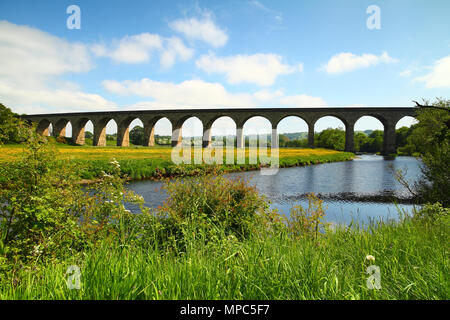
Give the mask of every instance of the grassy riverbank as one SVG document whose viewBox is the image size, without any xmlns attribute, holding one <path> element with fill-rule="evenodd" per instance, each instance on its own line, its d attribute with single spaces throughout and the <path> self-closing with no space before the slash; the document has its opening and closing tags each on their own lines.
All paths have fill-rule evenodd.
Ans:
<svg viewBox="0 0 450 320">
<path fill-rule="evenodd" d="M 254 237 L 239 243 L 231 238 L 215 244 L 205 245 L 204 239 L 191 240 L 183 254 L 141 248 L 130 243 L 104 242 L 100 245 L 68 260 L 36 266 L 36 270 L 22 270 L 16 276 L 16 282 L 1 283 L 0 298 L 5 299 L 448 299 L 450 295 L 449 268 L 448 225 L 426 225 L 409 218 L 399 222 L 375 225 L 368 229 L 339 229 L 327 232 L 317 241 L 291 238 L 284 232 L 264 237 Z M 380 267 L 381 289 L 376 290 L 367 289 L 366 282 L 369 275 L 365 272 L 370 262 L 365 259 L 368 254 L 375 256 L 374 264 Z M 66 283 L 66 271 L 69 265 L 78 265 L 81 269 L 81 290 L 68 290 Z"/>
<path fill-rule="evenodd" d="M 32 134 L 27 151 L 18 161 L 1 167 L 0 196 L 7 205 L 2 207 L 0 225 L 0 300 L 11 299 L 446 299 L 450 296 L 448 242 L 450 211 L 437 204 L 426 206 L 411 217 L 405 216 L 397 222 L 374 223 L 364 228 L 356 226 L 330 226 L 324 221 L 325 211 L 323 201 L 310 194 L 306 207 L 294 206 L 288 218 L 271 209 L 265 198 L 242 177 L 200 176 L 193 179 L 175 179 L 166 181 L 164 187 L 168 195 L 163 205 L 155 209 L 145 208 L 143 198 L 125 189 L 121 163 L 114 160 L 109 162 L 108 174 L 102 174 L 96 186 L 80 187 L 77 167 L 60 161 L 54 149 L 41 142 L 42 137 Z M 371 264 L 379 268 L 379 289 L 367 288 L 368 268 Z M 124 209 L 123 200 L 139 205 L 142 213 L 134 214 Z M 73 288 L 76 283 L 79 274 L 79 289 Z"/>
<path fill-rule="evenodd" d="M 242 171 L 257 170 L 262 166 L 259 161 L 255 164 L 249 164 L 249 148 L 246 149 L 245 164 L 222 164 L 218 165 L 200 164 L 187 164 L 175 165 L 171 159 L 172 148 L 168 147 L 108 147 L 74 146 L 62 144 L 55 144 L 57 151 L 58 158 L 62 160 L 69 160 L 78 164 L 82 169 L 81 175 L 85 182 L 92 181 L 99 177 L 103 171 L 108 172 L 110 158 L 116 158 L 121 165 L 122 173 L 135 180 L 144 179 L 157 179 L 182 176 L 192 176 L 204 173 L 218 173 Z M 286 167 L 299 166 L 340 161 L 348 161 L 353 159 L 355 154 L 319 148 L 315 149 L 287 148 L 279 150 L 279 167 Z M 0 147 L 0 162 L 7 162 L 16 160 L 22 152 L 23 145 L 5 145 Z M 226 163 L 225 158 L 225 150 L 223 163 Z M 234 149 L 235 159 L 237 151 Z M 194 157 L 194 150 L 191 155 Z"/>
</svg>

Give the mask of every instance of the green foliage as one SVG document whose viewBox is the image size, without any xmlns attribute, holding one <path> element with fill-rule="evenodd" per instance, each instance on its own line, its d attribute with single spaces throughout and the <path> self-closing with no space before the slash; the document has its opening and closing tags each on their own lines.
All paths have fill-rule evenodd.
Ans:
<svg viewBox="0 0 450 320">
<path fill-rule="evenodd" d="M 316 145 L 319 147 L 342 151 L 345 149 L 345 132 L 343 129 L 339 128 L 336 129 L 328 128 L 317 135 L 316 140 Z"/>
<path fill-rule="evenodd" d="M 128 214 L 121 203 L 125 200 L 132 201 L 133 197 L 123 187 L 123 180 L 120 176 L 120 170 L 114 161 L 110 166 L 110 175 L 105 173 L 95 188 L 82 188 L 79 182 L 81 168 L 75 163 L 58 160 L 54 146 L 44 137 L 35 133 L 34 128 L 24 128 L 28 137 L 24 147 L 24 152 L 21 158 L 0 168 L 0 256 L 2 261 L 10 266 L 48 258 L 55 259 L 61 258 L 72 252 L 79 251 L 109 234 L 117 231 L 119 218 Z"/>
<path fill-rule="evenodd" d="M 316 299 L 359 299 L 363 300 L 380 299 L 404 300 L 411 299 L 448 299 L 449 291 L 448 229 L 438 224 L 425 228 L 420 220 L 405 219 L 398 222 L 378 223 L 363 229 L 355 225 L 351 228 L 336 227 L 314 241 L 292 238 L 283 230 L 239 241 L 231 237 L 202 246 L 193 247 L 182 254 L 145 247 L 137 246 L 130 242 L 103 241 L 94 248 L 85 250 L 82 256 L 69 258 L 63 261 L 41 266 L 35 270 L 21 269 L 11 277 L 0 280 L 0 295 L 2 299 L 118 299 L 122 300 L 161 299 L 185 299 L 189 300 L 218 299 L 235 300 L 246 299 L 265 300 L 270 299 L 293 300 Z M 365 286 L 368 277 L 366 259 L 369 254 L 374 256 L 381 272 L 381 290 L 370 290 Z M 66 285 L 68 266 L 74 264 L 81 268 L 81 290 L 69 290 Z"/>
<path fill-rule="evenodd" d="M 249 185 L 247 181 L 241 178 L 228 178 L 221 176 L 201 176 L 193 179 L 179 180 L 165 184 L 165 188 L 168 194 L 168 198 L 161 210 L 175 224 L 174 228 L 178 229 L 185 239 L 190 234 L 208 239 L 220 237 L 220 235 L 233 236 L 239 239 L 247 238 L 266 222 L 270 214 L 267 204 L 263 197 L 259 195 L 255 187 Z"/>
<path fill-rule="evenodd" d="M 440 202 L 444 207 L 448 207 L 450 203 L 450 173 L 450 100 L 443 100 L 439 99 L 432 105 L 439 108 L 424 108 L 419 111 L 417 115 L 419 122 L 408 139 L 416 146 L 415 150 L 419 151 L 422 155 L 422 162 L 421 171 L 425 178 L 416 184 L 419 195 L 424 201 L 433 202 Z"/>
<path fill-rule="evenodd" d="M 11 110 L 0 103 L 0 145 L 7 143 L 15 143 L 22 142 L 25 138 L 22 133 L 23 132 L 21 129 L 24 125 L 23 121 L 21 121 L 17 114 L 13 113 Z"/>
<path fill-rule="evenodd" d="M 279 147 L 301 148 L 307 148 L 308 146 L 308 139 L 306 138 L 291 140 L 286 136 L 284 135 L 280 135 L 280 138 Z"/>
<path fill-rule="evenodd" d="M 296 205 L 291 208 L 290 213 L 290 218 L 287 225 L 290 233 L 293 237 L 300 238 L 312 238 L 317 240 L 319 233 L 319 231 L 323 231 L 326 225 L 323 221 L 326 209 L 324 209 L 323 204 L 323 200 L 319 199 L 314 193 L 307 195 L 308 203 L 308 208 L 305 208 L 300 205 Z"/>
<path fill-rule="evenodd" d="M 432 204 L 428 203 L 424 205 L 421 209 L 415 212 L 414 218 L 418 219 L 427 224 L 435 225 L 440 224 L 447 228 L 450 228 L 450 208 L 445 208 L 438 202 Z"/>
<path fill-rule="evenodd" d="M 135 145 L 143 145 L 144 141 L 144 128 L 140 126 L 136 126 L 130 131 L 129 136 L 130 142 Z"/>
</svg>

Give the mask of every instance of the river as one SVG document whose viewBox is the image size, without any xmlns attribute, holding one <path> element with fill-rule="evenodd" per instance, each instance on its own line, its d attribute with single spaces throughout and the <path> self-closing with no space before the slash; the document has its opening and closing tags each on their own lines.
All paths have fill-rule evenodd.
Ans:
<svg viewBox="0 0 450 320">
<path fill-rule="evenodd" d="M 329 163 L 302 167 L 282 168 L 274 175 L 261 175 L 259 171 L 227 174 L 231 176 L 239 174 L 249 178 L 251 183 L 270 200 L 272 208 L 276 208 L 282 213 L 288 215 L 291 207 L 298 204 L 307 205 L 306 194 L 313 192 L 320 195 L 324 200 L 326 210 L 325 221 L 333 223 L 348 224 L 352 219 L 362 223 L 366 223 L 372 220 L 398 219 L 400 210 L 411 213 L 414 205 L 405 203 L 397 204 L 392 203 L 391 196 L 398 198 L 408 198 L 409 194 L 406 188 L 399 183 L 395 177 L 395 171 L 400 169 L 404 171 L 406 179 L 411 182 L 421 177 L 419 160 L 413 157 L 398 157 L 393 160 L 384 160 L 383 156 L 369 155 L 362 155 L 353 161 Z M 155 208 L 163 203 L 167 196 L 162 188 L 163 182 L 146 180 L 130 182 L 127 187 L 144 197 L 147 206 Z M 131 205 L 126 207 L 136 213 L 139 209 Z"/>
</svg>

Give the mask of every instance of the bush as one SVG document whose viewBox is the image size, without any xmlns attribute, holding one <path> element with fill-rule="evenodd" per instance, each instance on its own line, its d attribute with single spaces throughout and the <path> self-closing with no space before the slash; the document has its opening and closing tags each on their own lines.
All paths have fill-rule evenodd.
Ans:
<svg viewBox="0 0 450 320">
<path fill-rule="evenodd" d="M 308 238 L 317 239 L 319 232 L 324 230 L 325 225 L 323 221 L 324 216 L 326 208 L 323 207 L 323 200 L 319 199 L 313 192 L 307 196 L 308 202 L 308 208 L 304 208 L 300 205 L 293 206 L 290 211 L 290 218 L 288 221 L 288 230 L 291 236 L 298 238 Z"/>
<path fill-rule="evenodd" d="M 445 225 L 450 226 L 450 208 L 445 208 L 438 202 L 430 205 L 430 203 L 424 205 L 420 210 L 415 212 L 414 217 L 419 220 L 429 224 L 441 224 Z"/>
<path fill-rule="evenodd" d="M 123 206 L 122 201 L 141 201 L 131 192 L 124 191 L 124 182 L 120 175 L 120 167 L 114 161 L 109 164 L 111 174 L 104 173 L 99 184 L 89 188 L 82 188 L 79 182 L 81 169 L 75 163 L 58 160 L 54 146 L 44 137 L 35 133 L 33 128 L 26 128 L 28 137 L 22 157 L 18 160 L 0 168 L 0 256 L 3 264 L 7 261 L 11 265 L 19 263 L 27 264 L 40 259 L 53 258 L 57 259 L 81 250 L 112 233 L 120 239 L 123 235 L 121 222 L 128 213 Z"/>
<path fill-rule="evenodd" d="M 227 178 L 223 176 L 205 176 L 166 183 L 165 188 L 168 194 L 168 198 L 159 212 L 166 215 L 175 225 L 174 229 L 178 230 L 178 236 L 184 237 L 201 237 L 207 241 L 214 238 L 231 235 L 239 239 L 244 239 L 264 227 L 270 227 L 276 219 L 276 214 L 270 211 L 268 204 L 264 197 L 259 195 L 255 187 L 249 185 L 247 181 L 241 178 Z"/>
</svg>

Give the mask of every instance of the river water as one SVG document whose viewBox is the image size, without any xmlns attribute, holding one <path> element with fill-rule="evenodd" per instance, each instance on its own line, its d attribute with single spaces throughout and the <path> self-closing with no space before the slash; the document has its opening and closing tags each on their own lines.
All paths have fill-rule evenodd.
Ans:
<svg viewBox="0 0 450 320">
<path fill-rule="evenodd" d="M 408 198 L 410 195 L 405 187 L 400 184 L 395 177 L 395 171 L 402 170 L 405 174 L 406 180 L 410 182 L 420 179 L 421 175 L 418 159 L 411 157 L 398 157 L 393 160 L 384 160 L 383 156 L 369 155 L 363 155 L 352 161 L 329 163 L 302 167 L 282 168 L 274 175 L 263 175 L 258 171 L 235 173 L 228 174 L 229 176 L 242 175 L 249 178 L 251 183 L 270 200 L 272 208 L 276 208 L 282 213 L 288 216 L 291 206 L 299 204 L 306 206 L 308 202 L 304 195 L 313 192 L 323 197 L 326 210 L 325 220 L 332 223 L 347 224 L 353 219 L 362 223 L 381 219 L 385 220 L 398 218 L 400 209 L 404 212 L 412 212 L 413 204 L 393 204 L 392 197 L 401 198 Z M 128 188 L 143 196 L 148 207 L 156 207 L 162 204 L 167 197 L 162 187 L 162 182 L 145 180 L 130 182 Z M 139 209 L 128 204 L 128 209 L 135 212 Z"/>
</svg>

